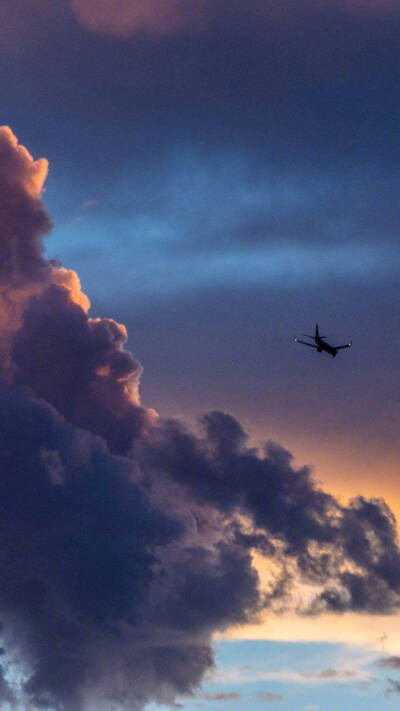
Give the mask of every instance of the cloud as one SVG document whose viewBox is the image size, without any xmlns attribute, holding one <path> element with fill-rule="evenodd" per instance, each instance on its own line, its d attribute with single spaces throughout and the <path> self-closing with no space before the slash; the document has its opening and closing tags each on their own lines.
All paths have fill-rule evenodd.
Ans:
<svg viewBox="0 0 400 711">
<path fill-rule="evenodd" d="M 0 494 L 6 514 L 2 518 L 0 613 L 3 621 L 2 640 L 12 677 L 21 679 L 17 702 L 33 708 L 84 709 L 95 700 L 99 709 L 105 697 L 123 707 L 142 708 L 149 699 L 169 703 L 179 694 L 190 693 L 214 663 L 210 644 L 212 631 L 246 621 L 259 605 L 258 579 L 249 551 L 235 542 L 223 521 L 211 511 L 191 505 L 186 511 L 175 497 L 148 489 L 140 482 L 141 470 L 132 458 L 112 455 L 109 450 L 127 453 L 135 439 L 154 421 L 154 414 L 139 405 L 138 386 L 141 368 L 125 347 L 126 329 L 111 319 L 89 318 L 89 300 L 82 294 L 76 274 L 42 260 L 41 232 L 36 229 L 35 216 L 46 217 L 40 199 L 40 185 L 29 178 L 39 174 L 37 166 L 8 130 L 3 131 L 10 157 L 2 172 L 5 184 L 10 184 L 10 203 L 27 204 L 24 219 L 24 250 L 17 251 L 15 270 L 21 272 L 18 259 L 30 254 L 20 286 L 27 289 L 20 320 L 8 334 L 10 362 L 3 366 L 9 376 L 0 393 L 1 456 L 3 471 Z M 5 229 L 0 235 L 3 248 L 8 246 L 9 234 Z M 10 206 L 2 204 L 2 219 L 7 223 Z"/>
<path fill-rule="evenodd" d="M 396 680 L 389 678 L 387 680 L 388 686 L 385 691 L 385 695 L 388 696 L 394 693 L 399 694 L 400 694 L 400 682 Z"/>
<path fill-rule="evenodd" d="M 50 268 L 43 256 L 43 246 L 42 239 L 51 229 L 51 221 L 43 207 L 41 195 L 48 168 L 48 162 L 44 159 L 35 160 L 25 148 L 20 145 L 9 127 L 1 125 L 0 130 L 0 316 L 0 362 L 4 367 L 9 356 L 11 334 L 21 325 L 22 313 L 32 294 L 41 290 L 43 284 L 49 282 Z"/>
<path fill-rule="evenodd" d="M 127 686 L 126 696 L 139 706 L 141 695 L 152 696 L 151 685 L 155 685 L 161 699 L 163 683 L 170 689 L 190 690 L 190 676 L 196 684 L 212 662 L 211 655 L 200 636 L 180 643 L 177 629 L 165 618 L 155 626 L 148 597 L 150 588 L 158 584 L 168 597 L 168 589 L 161 572 L 155 570 L 155 547 L 167 548 L 171 542 L 181 540 L 183 529 L 179 520 L 154 508 L 133 479 L 130 461 L 110 455 L 102 440 L 69 425 L 51 406 L 36 400 L 25 390 L 11 389 L 0 393 L 1 451 L 3 471 L 0 487 L 4 509 L 0 555 L 2 581 L 0 604 L 3 623 L 2 637 L 6 651 L 18 649 L 18 665 L 29 671 L 22 693 L 35 709 L 47 704 L 52 707 L 78 710 L 85 707 L 81 697 L 86 686 L 101 686 L 119 666 L 122 687 Z M 54 461 L 63 476 L 56 480 L 52 474 Z M 49 476 L 49 453 L 53 453 L 52 469 Z M 134 690 L 127 692 L 133 679 Z"/>
<path fill-rule="evenodd" d="M 342 507 L 337 500 L 316 486 L 309 468 L 293 469 L 291 454 L 279 445 L 268 443 L 261 458 L 256 451 L 246 446 L 246 436 L 240 424 L 227 413 L 213 412 L 203 417 L 204 437 L 198 437 L 187 431 L 181 423 L 169 420 L 151 432 L 149 437 L 139 443 L 136 453 L 145 468 L 168 480 L 176 481 L 199 502 L 216 507 L 222 515 L 233 517 L 232 528 L 243 546 L 246 540 L 234 515 L 239 512 L 251 517 L 256 530 L 263 534 L 258 540 L 261 549 L 267 550 L 266 540 L 274 551 L 271 556 L 281 563 L 282 571 L 266 598 L 266 604 L 272 604 L 279 598 L 285 599 L 292 581 L 283 561 L 293 561 L 302 580 L 322 589 L 303 610 L 305 614 L 316 614 L 325 611 L 343 612 L 347 610 L 374 612 L 390 612 L 400 605 L 400 554 L 394 517 L 384 501 L 355 498 L 348 507 Z M 257 545 L 256 539 L 250 536 L 249 545 Z"/>
<path fill-rule="evenodd" d="M 81 290 L 80 280 L 76 272 L 64 268 L 60 266 L 52 270 L 51 277 L 52 283 L 58 286 L 64 287 L 68 291 L 68 295 L 71 301 L 79 306 L 87 313 L 90 307 L 90 302 L 88 298 Z"/>
<path fill-rule="evenodd" d="M 258 697 L 262 702 L 267 703 L 273 703 L 284 700 L 284 696 L 281 695 L 276 693 L 270 692 L 263 692 L 265 691 L 258 693 Z"/>
<path fill-rule="evenodd" d="M 0 129 L 1 172 L 2 183 L 9 186 L 11 195 L 15 198 L 14 203 L 17 199 L 26 200 L 26 196 L 39 200 L 48 171 L 48 161 L 43 158 L 35 160 L 24 146 L 18 144 L 17 139 L 10 128 L 3 125 Z M 43 221 L 41 228 L 48 229 L 50 224 L 48 219 L 40 205 L 33 203 L 25 207 L 32 217 L 33 212 L 38 212 Z"/>
<path fill-rule="evenodd" d="M 20 45 L 28 42 L 29 35 L 49 32 L 50 22 L 60 24 L 68 20 L 67 8 L 71 8 L 79 22 L 90 31 L 110 34 L 115 37 L 125 39 L 138 34 L 161 37 L 195 31 L 200 32 L 223 24 L 241 26 L 251 24 L 292 26 L 307 16 L 311 19 L 316 15 L 334 13 L 338 15 L 392 15 L 398 12 L 398 2 L 394 0 L 326 0 L 323 8 L 318 0 L 255 0 L 250 6 L 243 0 L 167 0 L 84 0 L 14 0 L 13 4 L 5 4 L 0 7 L 1 36 L 9 53 L 15 51 L 15 42 Z M 37 11 L 30 22 L 26 22 L 27 12 Z"/>
<path fill-rule="evenodd" d="M 35 398 L 25 389 L 11 388 L 0 392 L 1 453 L 3 472 L 0 484 L 0 495 L 4 506 L 0 552 L 2 641 L 8 659 L 14 659 L 14 668 L 26 678 L 18 695 L 33 708 L 84 709 L 87 702 L 109 698 L 122 707 L 142 708 L 148 699 L 169 703 L 178 694 L 190 693 L 213 664 L 210 633 L 241 622 L 259 605 L 258 580 L 248 553 L 230 539 L 222 524 L 211 526 L 206 512 L 196 511 L 195 504 L 183 514 L 171 493 L 169 501 L 149 494 L 141 485 L 132 459 L 111 455 L 102 439 L 69 424 L 48 404 Z"/>
<path fill-rule="evenodd" d="M 48 233 L 51 227 L 51 221 L 44 209 L 41 200 L 41 194 L 49 165 L 45 159 L 34 160 L 27 150 L 20 145 L 9 127 L 1 125 L 0 130 L 0 230 L 1 234 L 0 255 L 0 289 L 2 294 L 12 291 L 25 290 L 34 283 L 45 279 L 50 268 L 43 257 L 42 237 Z"/>
<path fill-rule="evenodd" d="M 208 701 L 220 701 L 237 700 L 241 698 L 241 695 L 236 692 L 218 692 L 216 693 L 203 694 L 201 698 Z"/>
<path fill-rule="evenodd" d="M 4 674 L 3 668 L 4 667 L 0 666 L 0 702 L 3 708 L 16 709 L 16 699 L 14 694 L 12 690 L 12 686 L 6 680 Z"/>
<path fill-rule="evenodd" d="M 359 672 L 352 670 L 344 669 L 346 670 L 339 670 L 331 668 L 327 668 L 319 671 L 313 672 L 300 671 L 299 673 L 306 679 L 321 680 L 330 680 L 347 681 L 359 678 Z"/>
<path fill-rule="evenodd" d="M 126 452 L 130 447 L 133 438 L 147 429 L 155 420 L 155 412 L 141 407 L 139 395 L 140 365 L 124 347 L 127 337 L 125 327 L 111 319 L 89 318 L 90 301 L 81 290 L 78 276 L 72 271 L 48 262 L 43 256 L 43 237 L 50 230 L 51 222 L 40 199 L 49 164 L 45 159 L 34 160 L 27 150 L 19 144 L 10 128 L 3 126 L 0 130 L 0 353 L 3 363 L 3 376 L 9 383 L 29 385 L 35 393 L 57 407 L 72 422 L 104 436 L 115 451 Z"/>
<path fill-rule="evenodd" d="M 378 660 L 377 660 L 376 664 L 381 668 L 388 669 L 400 669 L 400 657 L 398 656 L 393 655 L 393 656 L 384 657 Z"/>
<path fill-rule="evenodd" d="M 1 338 L 5 355 L 0 365 L 0 459 L 1 463 L 0 610 L 3 675 L 0 690 L 6 702 L 61 711 L 116 708 L 143 709 L 148 701 L 172 704 L 178 695 L 193 694 L 207 671 L 213 668 L 212 634 L 254 620 L 265 607 L 290 607 L 293 589 L 307 587 L 307 598 L 299 610 L 312 615 L 324 610 L 390 612 L 398 608 L 400 600 L 399 554 L 394 517 L 383 501 L 357 498 L 346 508 L 316 485 L 308 467 L 294 468 L 292 455 L 277 444 L 268 443 L 261 454 L 248 446 L 248 438 L 240 423 L 228 414 L 215 411 L 202 417 L 202 434 L 195 434 L 174 420 L 157 420 L 154 412 L 140 405 L 139 388 L 141 365 L 126 348 L 126 328 L 110 318 L 93 318 L 76 274 L 44 259 L 42 239 L 51 225 L 40 198 L 47 164 L 32 158 L 6 127 L 0 131 L 0 180 L 7 198 L 0 202 L 0 249 L 10 263 L 0 274 Z M 269 588 L 262 590 L 252 557 L 255 549 L 264 556 L 272 571 Z M 11 696 L 8 679 L 16 680 Z"/>
<path fill-rule="evenodd" d="M 125 453 L 130 449 L 132 439 L 145 431 L 155 420 L 155 412 L 141 407 L 138 388 L 142 368 L 129 352 L 124 350 L 127 335 L 124 326 L 111 319 L 90 318 L 86 312 L 87 305 L 77 288 L 75 280 L 66 282 L 66 273 L 56 273 L 55 281 L 60 283 L 51 286 L 38 296 L 33 297 L 24 314 L 24 324 L 14 337 L 12 349 L 13 382 L 30 386 L 36 394 L 52 404 L 72 422 L 104 437 L 114 451 Z"/>
<path fill-rule="evenodd" d="M 318 0 L 311 2 L 287 2 L 287 0 L 256 0 L 250 6 L 242 0 L 233 2 L 204 0 L 147 0 L 143 2 L 138 0 L 75 0 L 70 0 L 73 9 L 79 21 L 91 31 L 109 33 L 117 37 L 124 38 L 140 33 L 146 33 L 158 36 L 180 33 L 184 31 L 201 31 L 219 22 L 237 23 L 241 19 L 243 25 L 256 22 L 268 25 L 284 24 L 290 26 L 303 16 L 321 14 L 322 8 Z M 395 0 L 390 0 L 380 3 L 376 0 L 347 0 L 343 3 L 336 0 L 325 3 L 324 12 L 342 14 L 347 12 L 358 14 L 368 12 L 379 13 L 394 12 L 398 9 Z"/>
<path fill-rule="evenodd" d="M 89 29 L 96 32 L 106 32 L 119 37 L 126 37 L 138 33 L 148 33 L 158 35 L 165 35 L 178 32 L 184 29 L 203 29 L 213 15 L 212 6 L 208 0 L 147 0 L 143 2 L 139 0 L 88 0 L 71 0 L 71 5 L 75 12 L 79 21 Z"/>
</svg>

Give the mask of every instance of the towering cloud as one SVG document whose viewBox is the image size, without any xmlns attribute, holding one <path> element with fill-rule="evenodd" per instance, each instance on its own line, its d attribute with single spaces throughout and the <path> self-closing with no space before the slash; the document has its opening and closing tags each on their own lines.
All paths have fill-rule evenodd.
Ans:
<svg viewBox="0 0 400 711">
<path fill-rule="evenodd" d="M 41 289 L 42 285 L 49 279 L 50 267 L 43 257 L 42 237 L 51 229 L 51 222 L 41 203 L 41 192 L 49 165 L 45 159 L 35 161 L 26 149 L 19 145 L 16 138 L 8 127 L 0 127 L 0 134 L 0 333 L 0 360 L 4 365 L 9 354 L 10 333 L 21 325 L 21 312 L 32 294 Z"/>
<path fill-rule="evenodd" d="M 35 393 L 57 407 L 70 421 L 103 435 L 115 451 L 127 451 L 134 436 L 146 430 L 154 420 L 155 412 L 140 407 L 138 386 L 142 366 L 123 348 L 127 337 L 125 328 L 111 319 L 88 318 L 89 300 L 81 291 L 78 277 L 73 271 L 55 267 L 43 258 L 42 238 L 52 226 L 40 198 L 48 166 L 46 159 L 35 161 L 7 127 L 0 128 L 0 315 L 1 337 L 4 367 L 3 374 L 12 383 L 30 385 Z"/>
<path fill-rule="evenodd" d="M 88 299 L 81 291 L 77 274 L 44 260 L 41 240 L 51 225 L 39 197 L 48 164 L 34 160 L 17 142 L 9 128 L 0 129 L 1 168 L 0 250 L 9 265 L 0 271 L 1 338 L 2 348 L 0 402 L 0 638 L 0 700 L 5 708 L 46 708 L 63 711 L 117 708 L 142 709 L 149 699 L 172 704 L 179 694 L 190 694 L 213 664 L 212 635 L 216 631 L 249 621 L 264 608 L 294 604 L 302 614 L 316 614 L 324 610 L 390 612 L 400 605 L 400 556 L 394 519 L 384 501 L 359 498 L 346 508 L 316 485 L 308 468 L 295 469 L 289 452 L 269 443 L 261 455 L 249 447 L 242 426 L 228 414 L 214 411 L 202 418 L 203 433 L 197 436 L 175 421 L 157 420 L 154 412 L 141 406 L 138 391 L 141 366 L 125 348 L 126 328 L 111 319 L 90 318 Z M 261 590 L 252 552 L 261 552 L 271 573 L 269 587 Z M 302 584 L 307 583 L 308 601 L 301 600 Z"/>
</svg>

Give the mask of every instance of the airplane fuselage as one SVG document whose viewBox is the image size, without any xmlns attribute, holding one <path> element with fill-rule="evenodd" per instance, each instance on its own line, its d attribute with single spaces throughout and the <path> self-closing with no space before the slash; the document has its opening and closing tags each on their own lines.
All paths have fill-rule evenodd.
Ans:
<svg viewBox="0 0 400 711">
<path fill-rule="evenodd" d="M 327 352 L 334 357 L 337 355 L 337 349 L 326 342 L 318 336 L 317 335 L 314 339 L 316 344 L 318 348 L 318 352 L 326 351 Z"/>
</svg>

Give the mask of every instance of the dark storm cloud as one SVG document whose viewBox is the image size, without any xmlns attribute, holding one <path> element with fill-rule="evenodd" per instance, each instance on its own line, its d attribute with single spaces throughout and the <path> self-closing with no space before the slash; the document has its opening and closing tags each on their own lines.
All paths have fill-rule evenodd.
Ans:
<svg viewBox="0 0 400 711">
<path fill-rule="evenodd" d="M 248 553 L 230 540 L 221 523 L 204 520 L 203 529 L 189 524 L 197 506 L 189 504 L 184 517 L 174 503 L 175 494 L 149 498 L 134 477 L 134 461 L 110 455 L 103 441 L 71 426 L 49 405 L 34 398 L 25 389 L 9 389 L 0 393 L 1 469 L 0 495 L 2 506 L 0 561 L 1 577 L 0 604 L 3 623 L 2 638 L 6 652 L 17 650 L 18 663 L 29 672 L 22 694 L 34 708 L 86 709 L 85 698 L 114 698 L 123 707 L 141 708 L 148 699 L 171 702 L 176 694 L 189 693 L 213 664 L 209 638 L 212 631 L 245 621 L 259 608 L 258 578 Z"/>
<path fill-rule="evenodd" d="M 308 468 L 295 469 L 292 464 L 292 454 L 275 444 L 268 444 L 262 457 L 246 446 L 246 436 L 238 422 L 228 414 L 213 412 L 203 418 L 204 438 L 196 437 L 179 423 L 170 421 L 155 429 L 147 440 L 139 443 L 136 454 L 143 459 L 143 466 L 156 474 L 178 482 L 201 502 L 217 507 L 225 517 L 243 513 L 251 517 L 256 531 L 266 532 L 272 544 L 283 543 L 284 557 L 295 560 L 299 573 L 304 580 L 323 587 L 305 612 L 315 614 L 327 609 L 339 612 L 350 610 L 373 612 L 390 612 L 400 605 L 400 553 L 397 543 L 397 532 L 393 515 L 383 501 L 355 498 L 348 507 L 341 507 L 337 500 L 317 487 Z M 283 600 L 287 593 L 288 579 L 284 575 L 285 585 L 277 584 Z M 282 547 L 273 549 L 272 556 L 282 557 Z M 265 538 L 260 536 L 261 550 L 266 551 Z M 245 545 L 247 539 L 239 536 L 238 540 Z M 266 596 L 266 604 L 271 604 L 272 599 Z M 257 546 L 257 537 L 249 539 Z"/>
<path fill-rule="evenodd" d="M 267 444 L 264 458 L 260 458 L 255 450 L 245 447 L 247 437 L 239 423 L 230 415 L 215 411 L 202 419 L 206 437 L 204 441 L 195 437 L 176 421 L 167 422 L 164 426 L 156 429 L 144 445 L 145 450 L 149 442 L 148 463 L 167 472 L 204 501 L 216 505 L 225 513 L 232 513 L 237 507 L 251 513 L 258 528 L 264 528 L 274 535 L 283 533 L 290 549 L 297 553 L 303 552 L 307 542 L 311 537 L 329 543 L 334 541 L 336 536 L 335 517 L 338 503 L 331 497 L 315 487 L 308 467 L 295 471 L 291 464 L 292 455 L 278 445 Z"/>
<path fill-rule="evenodd" d="M 74 273 L 43 261 L 35 214 L 45 214 L 35 191 L 35 211 L 26 213 L 25 249 L 33 251 L 32 268 L 40 285 L 24 300 L 20 321 L 2 334 L 9 344 L 9 361 L 5 366 L 11 385 L 0 389 L 0 580 L 1 645 L 5 651 L 3 695 L 11 700 L 7 677 L 24 678 L 14 696 L 31 707 L 69 711 L 115 706 L 142 709 L 149 700 L 172 704 L 178 695 L 191 694 L 213 664 L 212 633 L 253 620 L 264 607 L 289 604 L 293 585 L 299 580 L 315 586 L 315 599 L 305 612 L 359 610 L 384 613 L 398 608 L 400 597 L 400 558 L 393 516 L 383 501 L 358 498 L 347 508 L 316 485 L 308 467 L 294 468 L 291 454 L 276 444 L 267 444 L 262 455 L 247 446 L 248 437 L 239 422 L 229 415 L 216 411 L 202 417 L 203 435 L 196 435 L 174 420 L 159 423 L 145 437 L 143 424 L 152 414 L 141 408 L 138 398 L 139 364 L 125 349 L 126 329 L 113 320 L 88 317 L 89 304 Z M 254 548 L 273 564 L 274 574 L 269 590 L 261 591 L 251 555 Z M 13 189 L 18 197 L 38 188 L 27 180 L 13 182 L 14 168 L 4 171 L 10 182 L 10 210 Z M 12 139 L 9 167 L 25 154 Z M 7 225 L 9 202 L 2 204 L 2 217 Z M 0 235 L 5 247 L 9 244 L 10 234 L 6 229 Z M 26 281 L 30 284 L 29 260 Z"/>
<path fill-rule="evenodd" d="M 67 425 L 61 416 L 49 406 L 34 399 L 24 390 L 5 390 L 0 395 L 1 448 L 1 498 L 2 506 L 0 566 L 2 570 L 1 601 L 4 647 L 18 649 L 19 659 L 32 672 L 23 689 L 34 708 L 47 704 L 53 708 L 77 710 L 84 707 L 82 694 L 85 688 L 94 684 L 102 662 L 100 650 L 110 655 L 109 664 L 126 664 L 124 685 L 138 673 L 130 701 L 139 707 L 141 695 L 151 696 L 148 677 L 153 676 L 156 687 L 165 684 L 175 691 L 190 690 L 189 676 L 196 684 L 212 659 L 202 641 L 188 635 L 183 644 L 173 644 L 173 624 L 166 618 L 158 620 L 158 632 L 146 603 L 152 585 L 163 584 L 161 570 L 155 570 L 155 547 L 182 540 L 183 526 L 176 517 L 164 514 L 153 507 L 132 479 L 132 467 L 128 461 L 110 456 L 102 440 Z M 170 659 L 171 670 L 162 662 L 163 656 Z M 168 596 L 166 582 L 163 592 Z"/>
</svg>

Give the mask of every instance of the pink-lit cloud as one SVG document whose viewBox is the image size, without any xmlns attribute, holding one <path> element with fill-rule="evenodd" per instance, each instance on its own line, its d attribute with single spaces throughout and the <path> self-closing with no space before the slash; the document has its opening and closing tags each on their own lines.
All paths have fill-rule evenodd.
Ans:
<svg viewBox="0 0 400 711">
<path fill-rule="evenodd" d="M 35 392 L 54 405 L 73 422 L 104 436 L 112 447 L 120 451 L 129 449 L 133 437 L 145 431 L 154 422 L 155 412 L 141 407 L 139 393 L 141 366 L 124 347 L 128 336 L 125 327 L 111 319 L 89 318 L 90 301 L 81 289 L 79 278 L 75 272 L 52 264 L 43 257 L 43 238 L 52 226 L 41 199 L 48 168 L 47 159 L 35 160 L 19 142 L 9 127 L 3 126 L 0 130 L 0 360 L 2 378 L 14 383 L 29 385 Z"/>
<path fill-rule="evenodd" d="M 51 222 L 41 203 L 41 194 L 48 169 L 48 163 L 46 159 L 35 160 L 25 148 L 20 145 L 9 127 L 1 126 L 0 132 L 0 228 L 2 236 L 0 256 L 0 283 L 14 288 L 43 279 L 49 270 L 47 262 L 43 258 L 43 249 L 42 238 L 50 230 Z"/>
<path fill-rule="evenodd" d="M 343 13 L 362 13 L 367 12 L 382 13 L 398 11 L 399 7 L 397 0 L 327 0 L 323 3 L 319 0 L 255 0 L 251 3 L 239 0 L 145 0 L 70 0 L 73 9 L 79 21 L 91 31 L 111 34 L 117 37 L 125 38 L 142 33 L 161 36 L 189 31 L 201 31 L 212 25 L 215 20 L 223 22 L 227 20 L 232 25 L 255 23 L 273 24 L 277 23 L 292 24 L 305 13 L 336 12 Z"/>
<path fill-rule="evenodd" d="M 17 139 L 9 127 L 1 125 L 0 130 L 0 312 L 0 364 L 4 365 L 8 362 L 11 334 L 20 327 L 23 310 L 33 294 L 40 292 L 44 285 L 49 283 L 51 268 L 43 256 L 43 238 L 51 229 L 51 220 L 44 209 L 41 199 L 44 181 L 48 171 L 48 163 L 46 159 L 34 160 L 28 151 L 18 143 Z"/>
<path fill-rule="evenodd" d="M 213 14 L 209 0 L 148 0 L 144 2 L 140 0 L 71 0 L 72 6 L 80 22 L 92 31 L 110 33 L 117 36 L 126 37 L 138 33 L 149 33 L 157 35 L 165 35 L 178 32 L 187 28 L 201 29 L 205 27 Z"/>
</svg>

